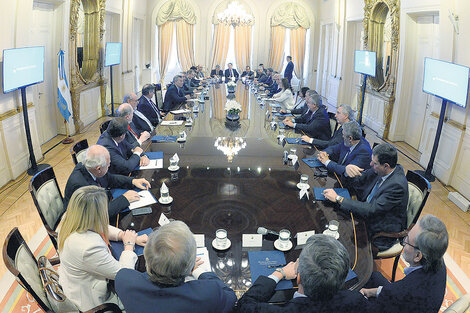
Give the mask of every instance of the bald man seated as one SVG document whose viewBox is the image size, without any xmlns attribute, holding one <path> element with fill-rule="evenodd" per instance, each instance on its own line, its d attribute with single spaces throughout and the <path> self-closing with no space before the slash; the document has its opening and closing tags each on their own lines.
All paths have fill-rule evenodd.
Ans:
<svg viewBox="0 0 470 313">
<path fill-rule="evenodd" d="M 125 137 L 125 139 L 133 148 L 141 146 L 143 142 L 144 142 L 150 138 L 150 133 L 147 131 L 141 131 L 137 128 L 133 122 L 134 108 L 128 103 L 124 103 L 119 106 L 118 111 L 118 116 L 124 118 L 128 122 L 127 131 Z"/>
<path fill-rule="evenodd" d="M 133 115 L 132 122 L 137 131 L 142 133 L 142 132 L 146 131 L 150 133 L 154 131 L 155 128 L 149 119 L 141 112 L 137 109 L 138 103 L 139 101 L 137 95 L 134 93 L 129 93 L 131 94 L 126 94 L 123 99 L 123 103 L 129 103 L 133 109 Z M 160 112 L 161 114 L 164 112 Z"/>
<path fill-rule="evenodd" d="M 108 169 L 110 165 L 110 155 L 108 151 L 105 147 L 98 145 L 92 145 L 87 149 L 85 157 L 84 163 L 78 163 L 75 167 L 68 180 L 65 188 L 64 201 L 65 208 L 74 192 L 81 187 L 91 185 L 103 187 L 108 191 L 109 204 L 108 211 L 110 217 L 116 216 L 121 211 L 127 208 L 131 202 L 137 201 L 141 198 L 135 190 L 129 190 L 117 198 L 113 199 L 109 190 L 115 188 L 132 189 L 136 187 L 140 189 L 148 189 L 151 187 L 149 182 L 143 178 L 136 179 L 136 178 L 108 173 Z"/>
</svg>

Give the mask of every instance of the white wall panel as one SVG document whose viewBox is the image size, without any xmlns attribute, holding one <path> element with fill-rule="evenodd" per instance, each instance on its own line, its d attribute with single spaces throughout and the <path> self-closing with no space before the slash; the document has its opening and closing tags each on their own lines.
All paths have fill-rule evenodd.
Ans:
<svg viewBox="0 0 470 313">
<path fill-rule="evenodd" d="M 93 122 L 98 119 L 101 115 L 100 92 L 100 87 L 96 87 L 83 92 L 80 95 L 80 115 L 81 119 L 85 126 Z"/>
</svg>

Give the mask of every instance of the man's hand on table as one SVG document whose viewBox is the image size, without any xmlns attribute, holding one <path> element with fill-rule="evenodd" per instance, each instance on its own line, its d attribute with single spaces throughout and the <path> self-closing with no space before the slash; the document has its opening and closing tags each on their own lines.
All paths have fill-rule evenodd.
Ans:
<svg viewBox="0 0 470 313">
<path fill-rule="evenodd" d="M 330 201 L 334 203 L 336 203 L 336 197 L 338 196 L 336 192 L 332 189 L 325 189 L 323 192 L 324 197 Z"/>
<path fill-rule="evenodd" d="M 356 165 L 350 164 L 348 166 L 347 164 L 345 171 L 346 169 L 346 176 L 353 178 L 353 177 L 362 176 L 362 174 L 361 172 L 365 170 L 361 168 Z"/>
<path fill-rule="evenodd" d="M 152 187 L 151 186 L 150 183 L 144 178 L 140 178 L 138 179 L 134 179 L 132 180 L 132 184 L 136 187 L 140 189 L 147 190 Z"/>
</svg>

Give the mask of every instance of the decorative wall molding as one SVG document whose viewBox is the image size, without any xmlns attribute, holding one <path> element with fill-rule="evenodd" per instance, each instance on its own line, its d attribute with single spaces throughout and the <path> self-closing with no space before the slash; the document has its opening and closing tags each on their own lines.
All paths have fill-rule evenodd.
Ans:
<svg viewBox="0 0 470 313">
<path fill-rule="evenodd" d="M 5 112 L 0 114 L 0 121 L 2 121 L 11 117 L 17 114 L 19 114 L 23 112 L 23 109 L 21 105 L 20 107 L 19 107 L 15 109 L 9 110 Z M 28 110 L 29 109 L 33 107 L 33 103 L 31 102 L 30 101 L 27 105 Z"/>
</svg>

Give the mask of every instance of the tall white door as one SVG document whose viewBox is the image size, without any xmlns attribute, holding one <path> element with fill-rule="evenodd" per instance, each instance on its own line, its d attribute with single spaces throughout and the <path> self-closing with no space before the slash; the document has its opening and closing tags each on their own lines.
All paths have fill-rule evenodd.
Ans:
<svg viewBox="0 0 470 313">
<path fill-rule="evenodd" d="M 33 19 L 30 38 L 32 46 L 45 46 L 45 53 L 44 82 L 32 87 L 36 94 L 34 96 L 37 101 L 36 115 L 38 122 L 38 135 L 41 145 L 57 135 L 58 131 L 57 126 L 57 115 L 58 111 L 53 87 L 57 85 L 53 83 L 57 78 L 57 72 L 55 59 L 57 51 L 53 51 L 53 38 L 54 32 L 53 28 L 54 14 L 54 9 L 52 5 L 34 3 L 32 20 Z"/>
<path fill-rule="evenodd" d="M 415 57 L 414 68 L 409 71 L 414 74 L 413 86 L 411 96 L 409 103 L 409 118 L 406 130 L 405 141 L 414 148 L 418 150 L 420 145 L 424 124 L 425 116 L 429 114 L 430 103 L 432 97 L 422 91 L 424 70 L 424 57 L 439 58 L 439 17 L 435 15 L 430 15 L 416 18 L 416 51 L 415 55 L 409 57 Z"/>
</svg>

